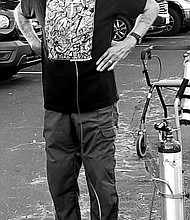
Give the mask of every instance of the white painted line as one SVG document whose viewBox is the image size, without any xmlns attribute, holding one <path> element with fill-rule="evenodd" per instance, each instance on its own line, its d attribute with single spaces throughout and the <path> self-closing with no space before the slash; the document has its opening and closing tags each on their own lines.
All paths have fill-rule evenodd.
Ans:
<svg viewBox="0 0 190 220">
<path fill-rule="evenodd" d="M 31 74 L 41 74 L 43 72 L 39 71 L 32 71 L 34 72 L 28 71 L 19 71 L 18 73 Z"/>
<path fill-rule="evenodd" d="M 161 39 L 183 39 L 186 37 L 184 36 L 173 36 L 169 37 L 171 36 L 166 37 L 162 36 L 148 36 L 145 38 L 149 39 L 147 38 L 154 38 L 158 39 L 156 38 Z"/>
</svg>

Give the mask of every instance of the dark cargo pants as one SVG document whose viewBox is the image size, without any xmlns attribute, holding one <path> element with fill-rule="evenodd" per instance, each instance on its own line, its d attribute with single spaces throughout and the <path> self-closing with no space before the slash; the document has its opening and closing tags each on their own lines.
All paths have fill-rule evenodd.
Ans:
<svg viewBox="0 0 190 220">
<path fill-rule="evenodd" d="M 77 180 L 82 163 L 84 165 L 88 188 L 89 190 L 91 210 L 91 220 L 116 220 L 118 213 L 118 196 L 116 191 L 114 170 L 115 166 L 115 147 L 114 143 L 116 135 L 116 129 L 115 125 L 117 121 L 117 114 L 115 105 L 114 105 L 88 113 L 76 114 L 64 114 L 45 110 L 44 131 L 44 135 L 46 142 L 47 166 L 47 175 L 50 192 L 54 203 L 57 220 L 81 220 L 80 209 L 78 202 L 79 190 Z"/>
</svg>

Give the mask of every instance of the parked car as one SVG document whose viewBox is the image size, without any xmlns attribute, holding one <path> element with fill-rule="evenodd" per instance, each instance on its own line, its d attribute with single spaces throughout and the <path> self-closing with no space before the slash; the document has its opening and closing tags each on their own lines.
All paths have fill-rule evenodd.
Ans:
<svg viewBox="0 0 190 220">
<path fill-rule="evenodd" d="M 190 0 L 167 0 L 168 2 L 168 7 L 170 16 L 169 23 L 166 27 L 161 35 L 164 36 L 169 36 L 177 34 L 179 31 L 183 30 L 189 31 L 190 29 Z"/>
<path fill-rule="evenodd" d="M 168 4 L 166 0 L 156 0 L 159 5 L 159 13 L 155 21 L 148 31 L 147 35 L 149 35 L 161 33 L 169 22 Z M 134 26 L 135 20 L 133 19 L 128 18 L 122 15 L 117 15 L 115 19 L 114 25 L 113 38 L 116 41 L 121 41 L 124 39 Z"/>
<path fill-rule="evenodd" d="M 40 57 L 35 55 L 26 41 L 26 40 L 19 31 L 13 16 L 13 10 L 19 2 L 18 0 L 6 0 L 4 1 L 0 1 L 0 80 L 5 79 L 15 74 L 20 70 L 26 67 L 39 63 L 42 59 Z M 37 32 L 37 34 L 41 34 L 37 24 L 37 21 L 34 21 L 34 28 Z"/>
</svg>

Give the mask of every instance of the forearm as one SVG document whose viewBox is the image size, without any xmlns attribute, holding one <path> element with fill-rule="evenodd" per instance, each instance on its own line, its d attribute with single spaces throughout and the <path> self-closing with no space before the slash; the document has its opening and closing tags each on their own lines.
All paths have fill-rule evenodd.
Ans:
<svg viewBox="0 0 190 220">
<path fill-rule="evenodd" d="M 142 37 L 144 36 L 150 27 L 153 23 L 157 16 L 159 11 L 159 7 L 157 3 L 156 2 L 151 0 L 147 0 L 146 6 L 144 12 L 145 13 L 140 14 L 137 18 L 134 26 L 131 32 L 134 32 L 138 34 Z"/>
<path fill-rule="evenodd" d="M 41 44 L 41 40 L 38 37 L 33 28 L 32 24 L 31 19 L 27 19 L 22 13 L 21 7 L 20 4 L 15 8 L 14 12 L 14 16 L 17 23 L 18 27 L 23 35 L 26 39 L 30 45 L 33 50 L 35 51 L 39 48 Z"/>
</svg>

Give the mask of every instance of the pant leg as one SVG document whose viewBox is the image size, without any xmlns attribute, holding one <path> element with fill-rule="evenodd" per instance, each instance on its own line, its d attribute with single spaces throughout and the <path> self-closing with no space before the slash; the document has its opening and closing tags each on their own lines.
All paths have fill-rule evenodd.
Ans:
<svg viewBox="0 0 190 220">
<path fill-rule="evenodd" d="M 117 115 L 115 111 L 116 110 L 115 106 L 109 106 L 109 107 L 101 109 L 97 111 L 89 113 L 81 114 L 81 118 L 83 131 L 83 143 L 82 158 L 86 174 L 90 197 L 91 203 L 91 220 L 116 220 L 118 215 L 118 196 L 116 191 L 115 170 L 115 146 L 114 144 L 116 136 L 116 129 L 115 127 L 117 119 L 115 118 Z"/>
<path fill-rule="evenodd" d="M 70 115 L 49 111 L 45 111 L 44 128 L 44 135 L 46 143 L 47 165 L 47 176 L 49 187 L 50 192 L 55 206 L 56 216 L 56 220 L 80 220 L 80 210 L 78 202 L 78 198 L 79 190 L 77 180 L 81 166 L 81 161 L 80 148 L 75 134 L 75 130 L 72 124 Z"/>
</svg>

